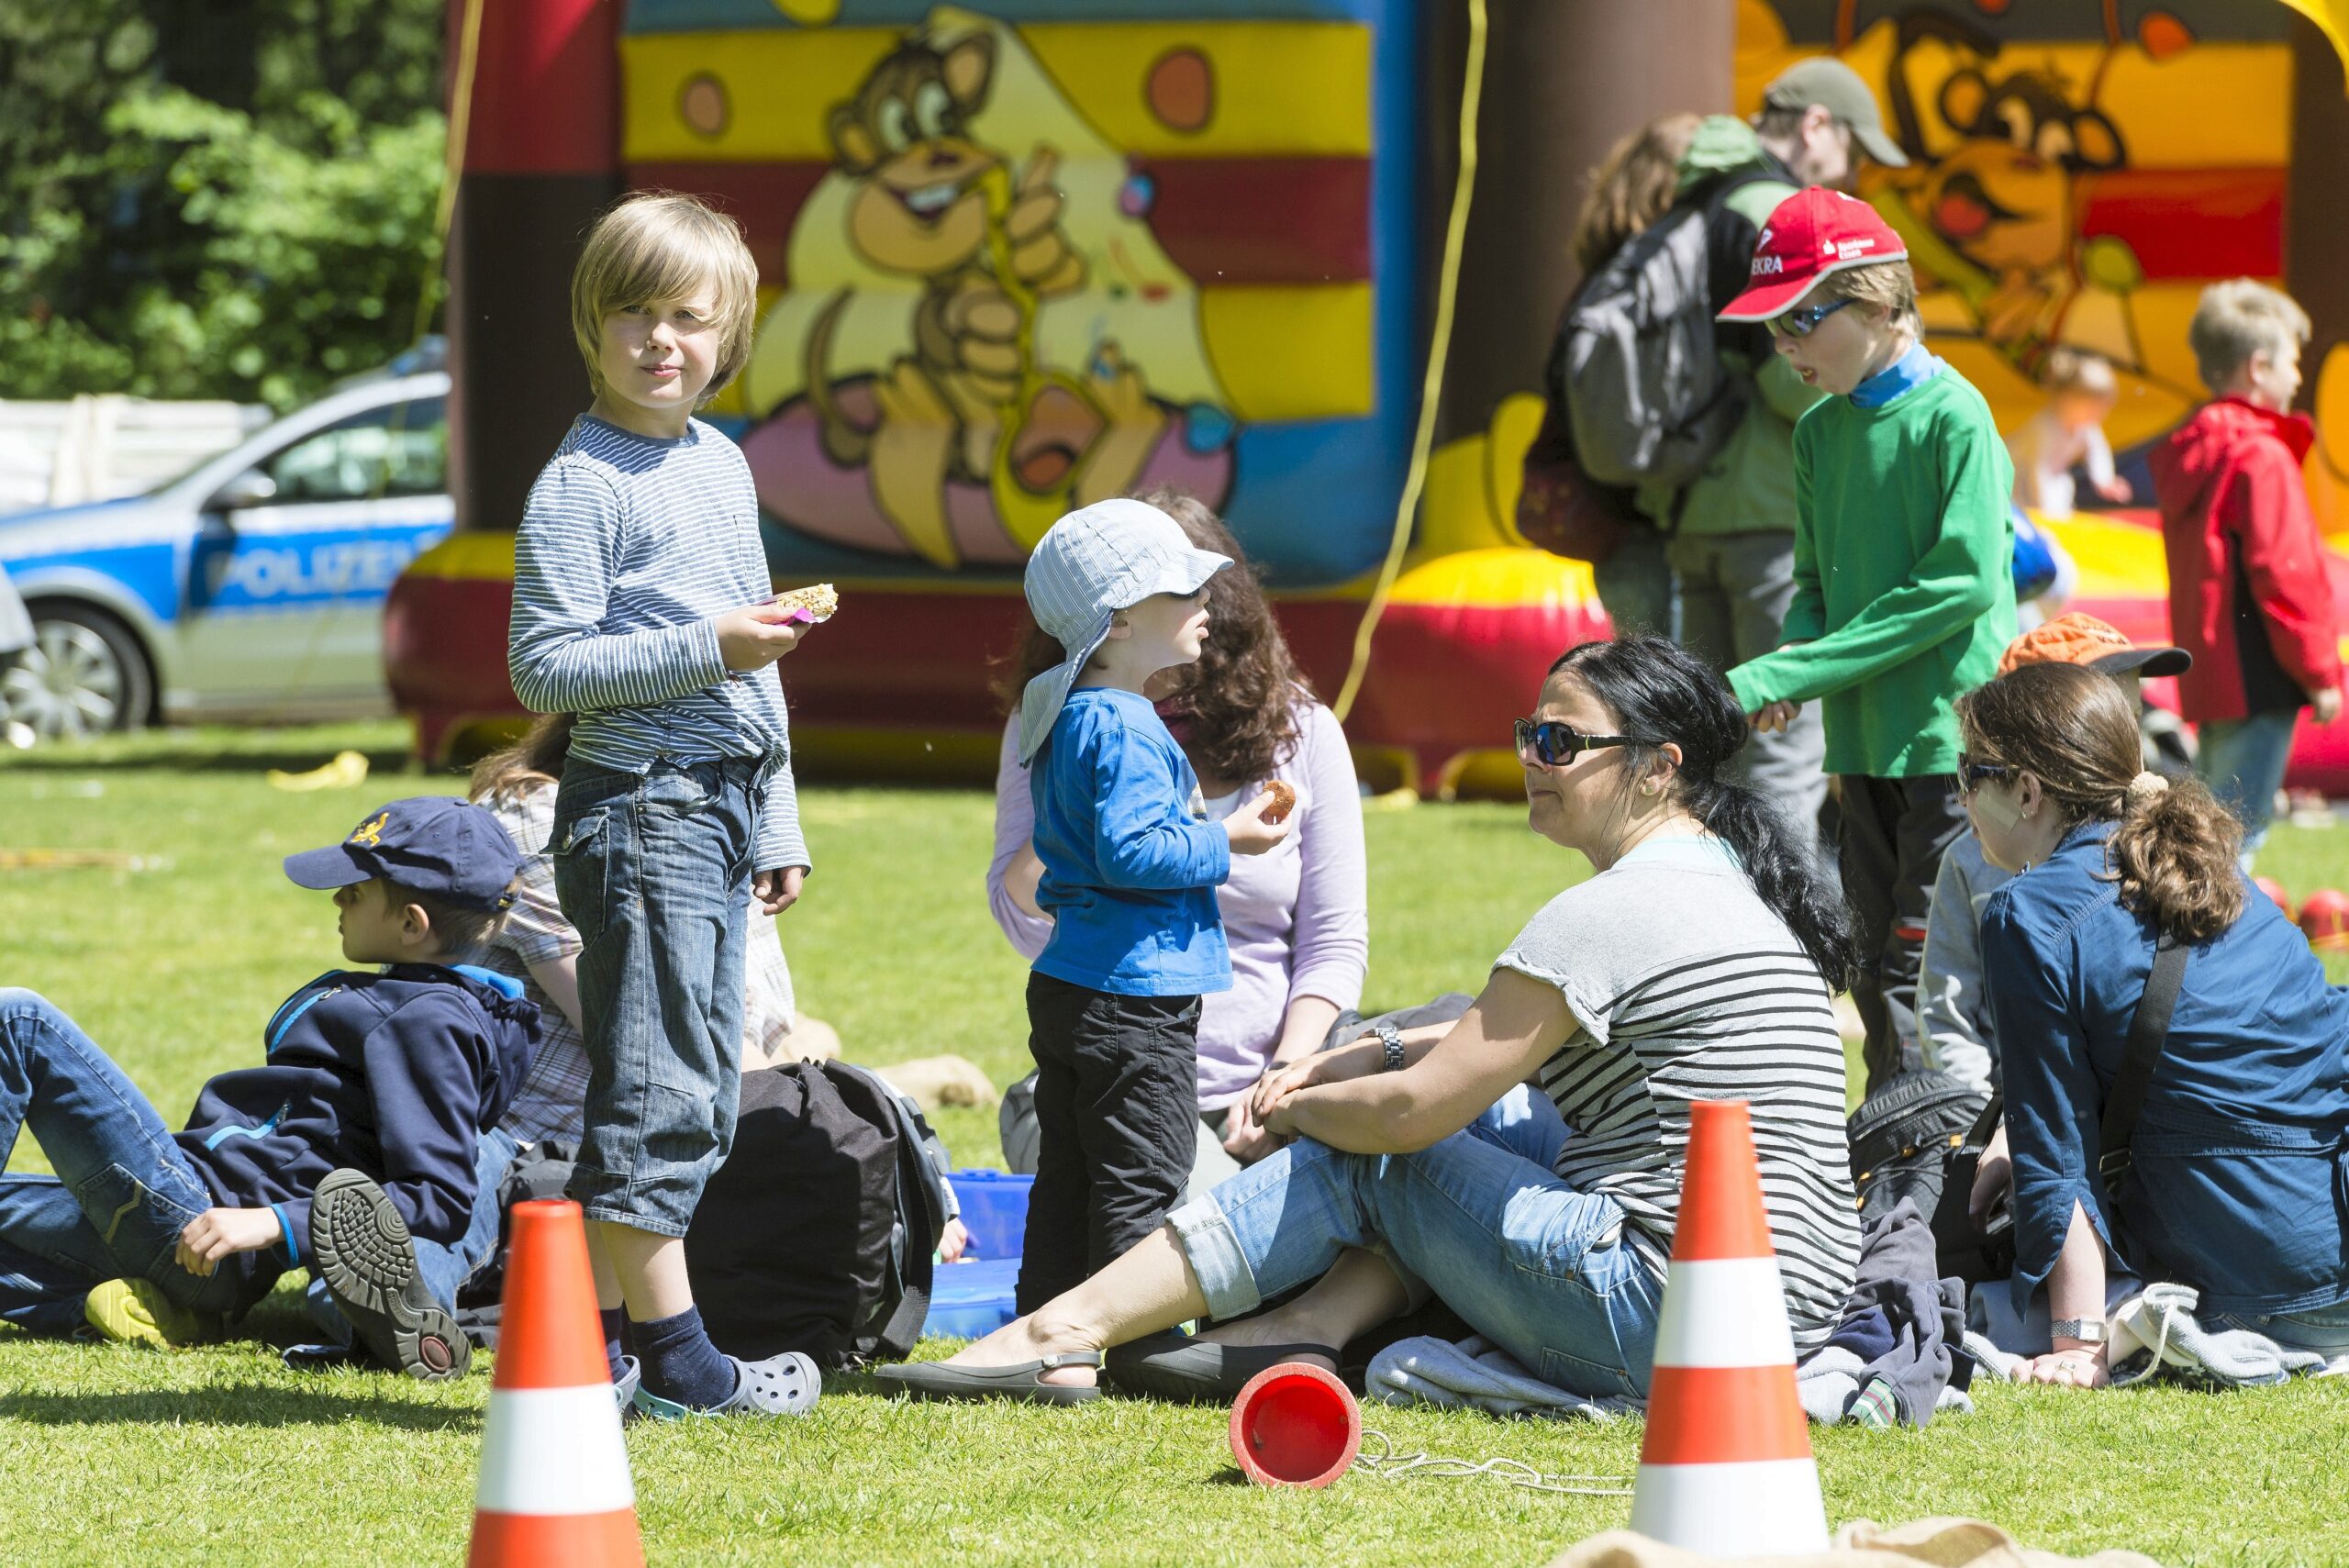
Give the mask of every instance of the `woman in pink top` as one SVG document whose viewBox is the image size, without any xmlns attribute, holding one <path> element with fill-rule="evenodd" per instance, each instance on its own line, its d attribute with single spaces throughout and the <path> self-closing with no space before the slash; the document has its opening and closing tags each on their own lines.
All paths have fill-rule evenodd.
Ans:
<svg viewBox="0 0 2349 1568">
<path fill-rule="evenodd" d="M 1218 895 L 1234 973 L 1232 990 L 1206 996 L 1198 1034 L 1198 1087 L 1202 1126 L 1190 1190 L 1201 1193 L 1278 1143 L 1249 1118 L 1250 1092 L 1267 1071 L 1319 1051 L 1339 1016 L 1359 1005 L 1368 955 L 1365 865 L 1359 788 L 1341 727 L 1302 680 L 1234 537 L 1209 510 L 1190 496 L 1162 490 L 1141 497 L 1174 517 L 1197 547 L 1230 556 L 1241 568 L 1219 573 L 1207 588 L 1212 629 L 1198 662 L 1163 673 L 1151 693 L 1198 776 L 1206 814 L 1217 820 L 1277 777 L 1297 790 L 1296 831 L 1274 852 L 1237 862 Z M 987 881 L 992 913 L 1017 951 L 1032 960 L 1052 929 L 1034 899 L 1041 868 L 1031 844 L 1033 814 L 1028 771 L 1017 762 L 1017 709 L 1005 732 L 997 779 L 995 850 Z M 1005 685 L 1014 702 L 1029 677 L 1062 660 L 1060 646 L 1030 624 Z"/>
</svg>

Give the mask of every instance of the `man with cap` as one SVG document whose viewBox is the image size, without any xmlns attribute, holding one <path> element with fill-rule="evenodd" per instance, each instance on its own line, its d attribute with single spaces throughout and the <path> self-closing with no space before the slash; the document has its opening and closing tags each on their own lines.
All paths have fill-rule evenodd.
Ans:
<svg viewBox="0 0 2349 1568">
<path fill-rule="evenodd" d="M 1990 895 L 2011 875 L 1988 862 L 1978 840 L 1969 832 L 1957 839 L 1944 853 L 1930 905 L 1919 989 L 1919 1040 L 1927 1065 L 1945 1070 L 1987 1093 L 1999 1086 L 2000 1075 L 1979 937 L 1982 910 Z M 2176 676 L 2192 667 L 2191 654 L 2179 647 L 2135 645 L 2109 622 L 2075 611 L 2051 619 L 2010 642 L 1996 670 L 1999 677 L 2026 663 L 2060 662 L 2085 664 L 2111 675 L 2138 701 L 2140 679 Z"/>
<path fill-rule="evenodd" d="M 495 1239 L 471 1233 L 480 1146 L 525 1076 L 538 1035 L 537 1011 L 511 980 L 467 962 L 501 917 L 519 858 L 495 817 L 462 801 L 430 796 L 392 802 L 367 814 L 340 843 L 287 857 L 284 870 L 296 885 L 334 892 L 342 955 L 362 968 L 327 972 L 289 996 L 264 1025 L 262 1063 L 216 1075 L 202 1089 L 184 1129 L 174 1134 L 127 1075 L 60 1009 L 28 990 L 0 990 L 0 1150 L 29 1127 L 60 1178 L 0 1175 L 0 1317 L 36 1332 L 73 1335 L 86 1324 L 106 1338 L 163 1347 L 211 1338 L 261 1298 L 287 1268 L 308 1267 L 375 1360 L 421 1378 L 454 1377 L 466 1370 L 470 1351 L 451 1315 L 454 1289 Z"/>
<path fill-rule="evenodd" d="M 1767 333 L 1754 324 L 1732 324 L 1716 328 L 1722 361 L 1745 399 L 1745 416 L 1698 479 L 1680 491 L 1649 487 L 1639 503 L 1669 536 L 1665 549 L 1680 607 L 1679 640 L 1721 671 L 1776 648 L 1792 597 L 1796 508 L 1792 443 L 1793 422 L 1820 396 L 1772 353 Z M 1804 185 L 1849 188 L 1863 157 L 1897 168 L 1907 161 L 1885 130 L 1874 95 L 1852 68 L 1829 56 L 1798 61 L 1767 86 L 1762 112 L 1751 122 L 1721 115 L 1704 119 L 1680 164 L 1678 194 L 1682 202 L 1729 183 L 1706 228 L 1710 297 L 1717 306 L 1744 290 L 1759 232 L 1777 206 Z M 1784 806 L 1793 826 L 1808 836 L 1826 795 L 1821 724 L 1816 710 L 1803 714 L 1783 732 L 1756 733 L 1743 751 L 1747 781 Z"/>
</svg>

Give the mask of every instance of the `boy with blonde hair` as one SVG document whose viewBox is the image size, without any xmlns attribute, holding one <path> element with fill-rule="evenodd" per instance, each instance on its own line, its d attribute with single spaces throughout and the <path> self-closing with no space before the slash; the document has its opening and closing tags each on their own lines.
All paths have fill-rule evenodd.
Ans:
<svg viewBox="0 0 2349 1568">
<path fill-rule="evenodd" d="M 784 695 L 771 665 L 796 644 L 804 617 L 773 604 L 751 478 L 739 448 L 693 414 L 742 368 L 751 349 L 757 271 L 735 223 L 688 196 L 648 192 L 622 200 L 590 230 L 573 280 L 571 317 L 595 395 L 532 488 L 518 537 L 508 673 L 526 707 L 579 716 L 559 787 L 551 843 L 561 908 L 584 941 L 576 969 L 589 1075 L 585 1134 L 570 1190 L 592 1222 L 608 1361 L 640 1412 L 667 1418 L 695 1413 L 797 1414 L 812 1407 L 820 1387 L 813 1362 L 795 1352 L 748 1364 L 716 1350 L 695 1306 L 683 1240 L 706 1183 L 729 1151 L 736 1116 L 748 901 L 776 914 L 796 901 L 810 864 L 796 812 Z M 641 1365 L 619 1352 L 623 1304 Z"/>
<path fill-rule="evenodd" d="M 1830 393 L 1796 424 L 1796 593 L 1780 649 L 1731 669 L 1728 679 L 1759 729 L 1782 729 L 1805 700 L 1822 700 L 1828 772 L 1838 779 L 1840 870 L 1862 951 L 1874 954 L 1853 993 L 1866 1028 L 1865 1064 L 1871 1084 L 1922 1064 L 1916 1042 L 1917 990 L 1930 897 L 1944 851 L 1967 825 L 1960 796 L 1956 696 L 1990 678 L 2014 629 L 2009 457 L 1980 393 L 1920 343 L 1914 282 L 1901 241 L 1865 202 L 1814 186 L 1780 204 L 1760 234 L 1748 288 L 1720 314 L 1726 319 L 1767 322 L 1776 350 L 1805 384 Z"/>
<path fill-rule="evenodd" d="M 2289 411 L 2300 383 L 2299 353 L 2310 333 L 2310 318 L 2288 296 L 2246 278 L 2206 288 L 2188 332 L 2199 373 L 2215 395 L 2149 456 L 2168 558 L 2172 637 L 2193 654 L 2195 667 L 2178 682 L 2181 715 L 2199 725 L 2198 773 L 2243 820 L 2245 869 L 2266 837 L 2275 793 L 2282 784 L 2300 709 L 2312 706 L 2321 725 L 2339 717 L 2343 673 L 2338 617 L 2300 467 L 2314 439 L 2310 419 Z"/>
</svg>

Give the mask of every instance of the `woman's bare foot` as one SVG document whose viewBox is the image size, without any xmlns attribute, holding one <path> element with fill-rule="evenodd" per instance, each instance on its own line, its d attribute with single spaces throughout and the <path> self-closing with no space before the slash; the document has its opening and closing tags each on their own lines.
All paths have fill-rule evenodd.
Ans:
<svg viewBox="0 0 2349 1568">
<path fill-rule="evenodd" d="M 1101 1351 L 1103 1346 L 1064 1319 L 1047 1323 L 1044 1311 L 1016 1319 L 947 1359 L 944 1364 L 962 1367 L 993 1368 L 1041 1360 L 1055 1355 Z M 1093 1385 L 1097 1380 L 1097 1369 L 1086 1366 L 1063 1366 L 1040 1373 L 1040 1382 L 1075 1386 Z"/>
<path fill-rule="evenodd" d="M 1339 1345 L 1321 1325 L 1312 1320 L 1311 1314 L 1296 1311 L 1301 1302 L 1293 1302 L 1267 1313 L 1203 1329 L 1197 1337 L 1200 1341 L 1247 1347 L 1270 1345 L 1322 1344 Z M 1299 1355 L 1296 1359 L 1333 1371 L 1337 1370 L 1334 1357 Z"/>
</svg>

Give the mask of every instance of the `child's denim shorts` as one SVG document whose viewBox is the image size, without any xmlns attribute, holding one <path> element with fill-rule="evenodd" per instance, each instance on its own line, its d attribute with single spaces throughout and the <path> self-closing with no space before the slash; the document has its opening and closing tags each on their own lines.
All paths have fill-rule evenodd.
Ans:
<svg viewBox="0 0 2349 1568">
<path fill-rule="evenodd" d="M 731 1146 L 738 1100 L 748 889 L 756 826 L 760 762 L 738 759 L 680 762 L 663 758 L 639 775 L 573 757 L 563 769 L 551 840 L 559 903 L 584 943 L 576 962 L 585 1051 L 590 1065 L 584 1138 L 569 1191 L 590 1218 L 675 1238 L 685 1234 L 705 1184 Z"/>
</svg>

